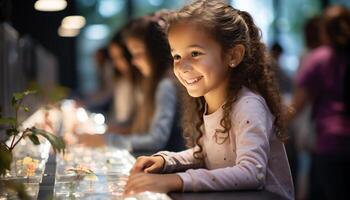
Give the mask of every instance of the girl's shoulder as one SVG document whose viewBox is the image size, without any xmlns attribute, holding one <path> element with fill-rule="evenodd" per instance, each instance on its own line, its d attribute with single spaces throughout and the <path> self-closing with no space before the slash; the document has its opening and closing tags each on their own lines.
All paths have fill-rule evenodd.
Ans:
<svg viewBox="0 0 350 200">
<path fill-rule="evenodd" d="M 260 95 L 252 91 L 245 87 L 240 91 L 239 96 L 235 104 L 232 109 L 231 119 L 235 127 L 235 128 L 243 126 L 244 127 L 248 125 L 251 126 L 265 126 L 269 131 L 266 133 L 270 133 L 270 130 L 272 130 L 273 122 L 275 118 L 268 107 L 266 102 L 264 98 Z"/>
<path fill-rule="evenodd" d="M 271 114 L 269 109 L 265 100 L 261 95 L 256 93 L 252 91 L 248 88 L 247 87 L 243 87 L 240 92 L 237 100 L 234 106 L 232 111 L 234 115 L 246 114 L 251 113 L 264 112 L 266 113 Z"/>
<path fill-rule="evenodd" d="M 250 99 L 254 101 L 252 102 L 260 102 L 262 104 L 267 106 L 265 99 L 259 94 L 255 92 L 244 86 L 243 86 L 240 92 L 239 91 L 239 96 L 237 100 L 237 103 L 244 102 L 244 101 Z"/>
</svg>

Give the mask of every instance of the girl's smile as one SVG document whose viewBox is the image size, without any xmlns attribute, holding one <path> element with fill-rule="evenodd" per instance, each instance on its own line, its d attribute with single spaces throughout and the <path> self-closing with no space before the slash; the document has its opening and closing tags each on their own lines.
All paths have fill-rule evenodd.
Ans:
<svg viewBox="0 0 350 200">
<path fill-rule="evenodd" d="M 180 77 L 182 80 L 184 82 L 189 86 L 193 85 L 200 81 L 203 77 L 204 76 L 200 76 L 193 78 L 185 78 L 180 76 Z"/>
</svg>

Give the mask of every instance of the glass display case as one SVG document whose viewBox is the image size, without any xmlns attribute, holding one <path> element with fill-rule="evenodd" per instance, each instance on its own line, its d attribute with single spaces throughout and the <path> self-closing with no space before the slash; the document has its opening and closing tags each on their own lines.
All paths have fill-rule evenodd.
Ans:
<svg viewBox="0 0 350 200">
<path fill-rule="evenodd" d="M 126 197 L 123 196 L 124 188 L 128 179 L 129 171 L 135 161 L 134 157 L 126 150 L 110 147 L 92 148 L 80 147 L 79 146 L 69 148 L 67 153 L 63 156 L 57 156 L 56 165 L 56 170 L 54 192 L 54 198 L 57 199 L 134 199 L 152 199 L 156 200 L 169 199 L 168 195 L 148 192 L 141 193 L 134 196 Z"/>
<path fill-rule="evenodd" d="M 51 144 L 46 140 L 40 137 L 41 145 L 34 145 L 29 139 L 21 140 L 13 151 L 13 161 L 11 165 L 11 169 L 2 179 L 23 183 L 29 196 L 33 199 L 45 199 L 49 196 L 39 197 L 39 193 L 43 190 L 50 194 L 53 199 L 97 199 L 149 199 L 156 200 L 171 199 L 165 194 L 159 194 L 150 192 L 146 192 L 127 197 L 123 196 L 124 188 L 128 178 L 130 170 L 136 159 L 125 149 L 106 146 L 95 148 L 85 147 L 78 144 L 68 144 L 64 154 L 58 154 L 54 157 L 50 152 Z M 104 133 L 106 129 L 103 118 L 100 114 L 89 112 L 83 108 L 79 107 L 71 100 L 66 100 L 61 102 L 60 107 L 51 108 L 50 110 L 44 109 L 40 109 L 22 123 L 22 127 L 26 128 L 34 126 L 41 127 L 48 116 L 54 130 L 54 134 L 59 135 L 68 134 L 71 132 L 76 132 L 70 134 L 79 134 L 80 132 L 100 134 Z M 0 191 L 0 199 L 16 199 L 16 195 L 9 192 Z M 54 178 L 51 183 L 44 183 L 43 178 Z M 54 162 L 48 162 L 50 156 L 55 158 Z M 48 172 L 54 168 L 54 173 Z M 10 137 L 8 142 L 12 141 Z"/>
</svg>

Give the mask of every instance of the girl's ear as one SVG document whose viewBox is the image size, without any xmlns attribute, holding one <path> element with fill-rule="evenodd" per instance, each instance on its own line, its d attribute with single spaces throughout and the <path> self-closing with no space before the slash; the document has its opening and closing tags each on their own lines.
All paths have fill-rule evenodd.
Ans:
<svg viewBox="0 0 350 200">
<path fill-rule="evenodd" d="M 243 59 L 245 54 L 245 48 L 242 44 L 238 44 L 229 50 L 228 61 L 229 67 L 233 68 L 239 65 Z"/>
</svg>

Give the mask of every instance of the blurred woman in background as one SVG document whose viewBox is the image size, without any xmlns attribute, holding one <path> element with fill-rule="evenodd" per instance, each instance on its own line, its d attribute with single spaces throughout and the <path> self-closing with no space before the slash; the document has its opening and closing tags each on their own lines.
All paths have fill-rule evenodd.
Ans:
<svg viewBox="0 0 350 200">
<path fill-rule="evenodd" d="M 312 157 L 313 167 L 315 174 L 313 182 L 319 184 L 319 189 L 316 191 L 311 191 L 311 199 L 348 199 L 347 190 L 347 183 L 350 177 L 350 91 L 350 12 L 345 7 L 337 6 L 332 6 L 325 10 L 323 14 L 324 28 L 327 41 L 327 45 L 317 48 L 310 53 L 307 60 L 304 60 L 296 79 L 296 87 L 292 105 L 295 110 L 294 114 L 298 114 L 309 101 L 312 106 L 312 117 L 315 123 L 316 133 L 316 139 Z"/>
<path fill-rule="evenodd" d="M 158 20 L 159 18 L 146 16 L 132 21 L 127 25 L 123 33 L 127 46 L 132 55 L 132 63 L 138 68 L 142 75 L 141 86 L 141 94 L 142 98 L 141 102 L 138 106 L 131 130 L 131 135 L 122 137 L 115 135 L 109 140 L 112 144 L 121 140 L 129 144 L 128 146 L 134 151 L 146 151 L 153 152 L 164 149 L 169 150 L 182 150 L 184 146 L 180 132 L 178 120 L 178 108 L 177 91 L 171 71 L 172 63 L 172 59 L 168 42 L 165 33 Z"/>
<path fill-rule="evenodd" d="M 132 57 L 125 44 L 122 39 L 121 33 L 119 30 L 111 40 L 108 47 L 108 51 L 114 68 L 114 70 L 113 100 L 109 125 L 109 131 L 116 132 L 122 134 L 126 134 L 130 133 L 131 123 L 132 125 L 132 120 L 135 114 L 137 102 L 140 97 L 140 92 L 139 87 L 141 75 L 134 65 L 133 67 L 131 61 Z"/>
</svg>

